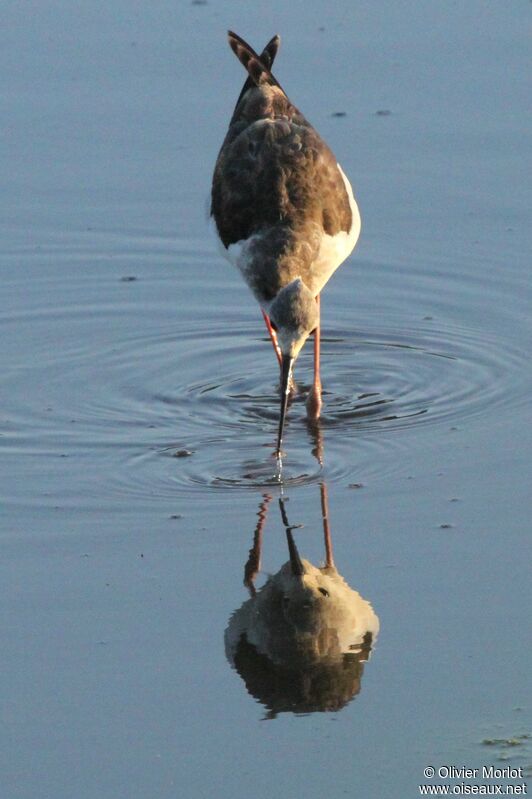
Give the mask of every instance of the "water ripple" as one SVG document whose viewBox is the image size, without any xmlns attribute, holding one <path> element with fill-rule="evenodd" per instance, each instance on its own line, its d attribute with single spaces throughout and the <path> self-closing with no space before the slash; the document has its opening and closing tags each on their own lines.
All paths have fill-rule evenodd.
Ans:
<svg viewBox="0 0 532 799">
<path fill-rule="evenodd" d="M 217 301 L 207 313 L 192 290 L 195 281 L 188 275 L 192 301 L 177 311 L 169 294 L 175 267 L 170 258 L 163 271 L 142 281 L 120 282 L 116 272 L 96 286 L 83 275 L 65 277 L 61 271 L 38 281 L 24 306 L 4 307 L 0 315 L 0 328 L 6 341 L 11 336 L 13 357 L 4 374 L 5 400 L 1 417 L 3 447 L 8 451 L 57 454 L 66 457 L 93 451 L 110 460 L 103 491 L 144 496 L 172 495 L 182 491 L 266 486 L 277 481 L 273 456 L 278 416 L 278 378 L 276 361 L 252 301 L 243 310 Z M 317 430 L 306 423 L 304 401 L 311 380 L 312 348 L 307 344 L 295 367 L 299 390 L 288 412 L 284 482 L 296 484 L 314 482 L 324 476 L 335 482 L 383 468 L 378 452 L 408 446 L 398 431 L 459 423 L 500 407 L 507 413 L 528 398 L 527 359 L 516 344 L 474 325 L 459 324 L 442 316 L 413 321 L 405 309 L 387 310 L 385 322 L 376 321 L 373 301 L 360 299 L 355 327 L 350 322 L 350 307 L 338 306 L 332 321 L 325 316 L 322 345 L 323 415 Z M 211 291 L 233 297 L 223 275 L 211 282 Z M 422 307 L 412 280 L 408 307 Z M 143 269 L 150 267 L 146 243 L 142 251 Z M 27 288 L 12 280 L 11 291 L 20 293 Z M 68 302 L 61 302 L 61 293 L 68 289 Z M 155 251 L 150 258 L 156 263 L 161 254 Z"/>
</svg>

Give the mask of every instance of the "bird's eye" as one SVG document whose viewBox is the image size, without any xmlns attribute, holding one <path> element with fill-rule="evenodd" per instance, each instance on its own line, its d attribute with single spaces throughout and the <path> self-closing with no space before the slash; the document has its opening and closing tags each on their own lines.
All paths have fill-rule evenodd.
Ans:
<svg viewBox="0 0 532 799">
<path fill-rule="evenodd" d="M 270 324 L 272 328 L 276 333 L 278 329 L 275 323 L 270 319 Z"/>
<path fill-rule="evenodd" d="M 327 597 L 329 596 L 329 592 L 325 589 L 321 587 L 318 589 L 323 596 Z"/>
</svg>

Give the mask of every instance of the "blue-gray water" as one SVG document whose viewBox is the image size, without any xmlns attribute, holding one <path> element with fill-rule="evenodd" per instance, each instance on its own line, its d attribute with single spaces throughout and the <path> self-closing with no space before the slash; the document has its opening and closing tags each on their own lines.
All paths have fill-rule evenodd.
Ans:
<svg viewBox="0 0 532 799">
<path fill-rule="evenodd" d="M 36 2 L 4 4 L 0 72 L 4 124 L 0 163 L 0 249 L 2 612 L 3 795 L 11 799 L 135 799 L 177 797 L 362 796 L 393 799 L 417 796 L 425 765 L 531 764 L 532 746 L 481 743 L 530 733 L 530 458 L 531 432 L 530 205 L 526 27 L 532 6 L 527 2 L 401 3 L 270 3 L 261 10 L 240 3 Z M 373 604 L 382 628 L 356 697 L 339 712 L 268 715 L 224 657 L 224 631 L 233 612 L 247 597 L 241 581 L 259 510 L 271 473 L 277 421 L 277 369 L 257 307 L 236 273 L 220 258 L 206 231 L 205 210 L 212 167 L 244 75 L 224 39 L 229 26 L 260 48 L 276 31 L 284 38 L 275 71 L 288 93 L 328 140 L 354 185 L 364 229 L 355 251 L 322 295 L 324 414 L 318 438 L 305 424 L 302 398 L 291 407 L 286 434 L 286 493 L 301 552 L 315 562 L 322 558 L 320 482 L 327 484 L 337 567 L 348 582 Z M 283 524 L 273 502 L 264 526 L 262 572 L 275 573 L 287 558 Z M 312 377 L 309 346 L 297 363 L 296 377 L 303 389 Z"/>
</svg>

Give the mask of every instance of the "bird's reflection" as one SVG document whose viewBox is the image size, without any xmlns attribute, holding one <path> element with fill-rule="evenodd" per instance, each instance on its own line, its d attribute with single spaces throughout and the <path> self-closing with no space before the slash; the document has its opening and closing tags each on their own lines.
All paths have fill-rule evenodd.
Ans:
<svg viewBox="0 0 532 799">
<path fill-rule="evenodd" d="M 326 486 L 322 483 L 320 487 L 325 553 L 325 566 L 317 567 L 300 557 L 287 516 L 284 500 L 279 501 L 288 547 L 289 559 L 275 575 L 271 576 L 259 591 L 255 586 L 255 579 L 260 567 L 263 533 L 271 496 L 265 495 L 260 506 L 254 540 L 245 569 L 244 581 L 251 597 L 232 615 L 225 634 L 226 656 L 245 682 L 249 693 L 267 707 L 269 719 L 281 712 L 306 713 L 318 711 L 338 711 L 360 692 L 364 664 L 368 659 L 379 629 L 378 618 L 370 604 L 346 583 L 334 564 L 330 529 Z"/>
</svg>

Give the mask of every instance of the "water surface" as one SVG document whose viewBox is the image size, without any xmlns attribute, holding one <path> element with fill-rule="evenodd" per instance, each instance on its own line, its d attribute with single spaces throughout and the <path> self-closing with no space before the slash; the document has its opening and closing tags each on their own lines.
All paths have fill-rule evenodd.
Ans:
<svg viewBox="0 0 532 799">
<path fill-rule="evenodd" d="M 525 3 L 503 7 L 478 1 L 466 7 L 312 3 L 244 10 L 236 5 L 114 4 L 112 9 L 41 3 L 7 8 L 0 75 L 8 120 L 2 162 L 0 487 L 3 549 L 2 570 L 6 796 L 13 797 L 141 797 L 269 795 L 415 797 L 426 765 L 530 764 L 528 739 L 512 747 L 503 742 L 529 733 L 529 582 L 530 342 L 529 226 L 524 165 L 531 154 L 525 131 Z M 337 568 L 378 614 L 381 631 L 353 697 L 339 710 L 308 713 L 283 711 L 272 718 L 225 657 L 224 634 L 232 614 L 247 598 L 242 575 L 266 493 L 278 500 L 273 453 L 277 424 L 276 362 L 255 303 L 207 236 L 204 211 L 211 169 L 244 75 L 224 41 L 229 26 L 260 47 L 278 29 L 284 38 L 277 69 L 281 83 L 332 145 L 354 185 L 364 221 L 360 244 L 323 293 L 324 415 L 317 430 L 305 422 L 304 397 L 312 377 L 310 346 L 295 366 L 300 392 L 288 414 L 283 490 L 302 553 L 316 564 L 322 557 L 320 485 L 326 484 Z M 259 586 L 288 559 L 282 518 L 270 511 L 263 533 Z"/>
</svg>

